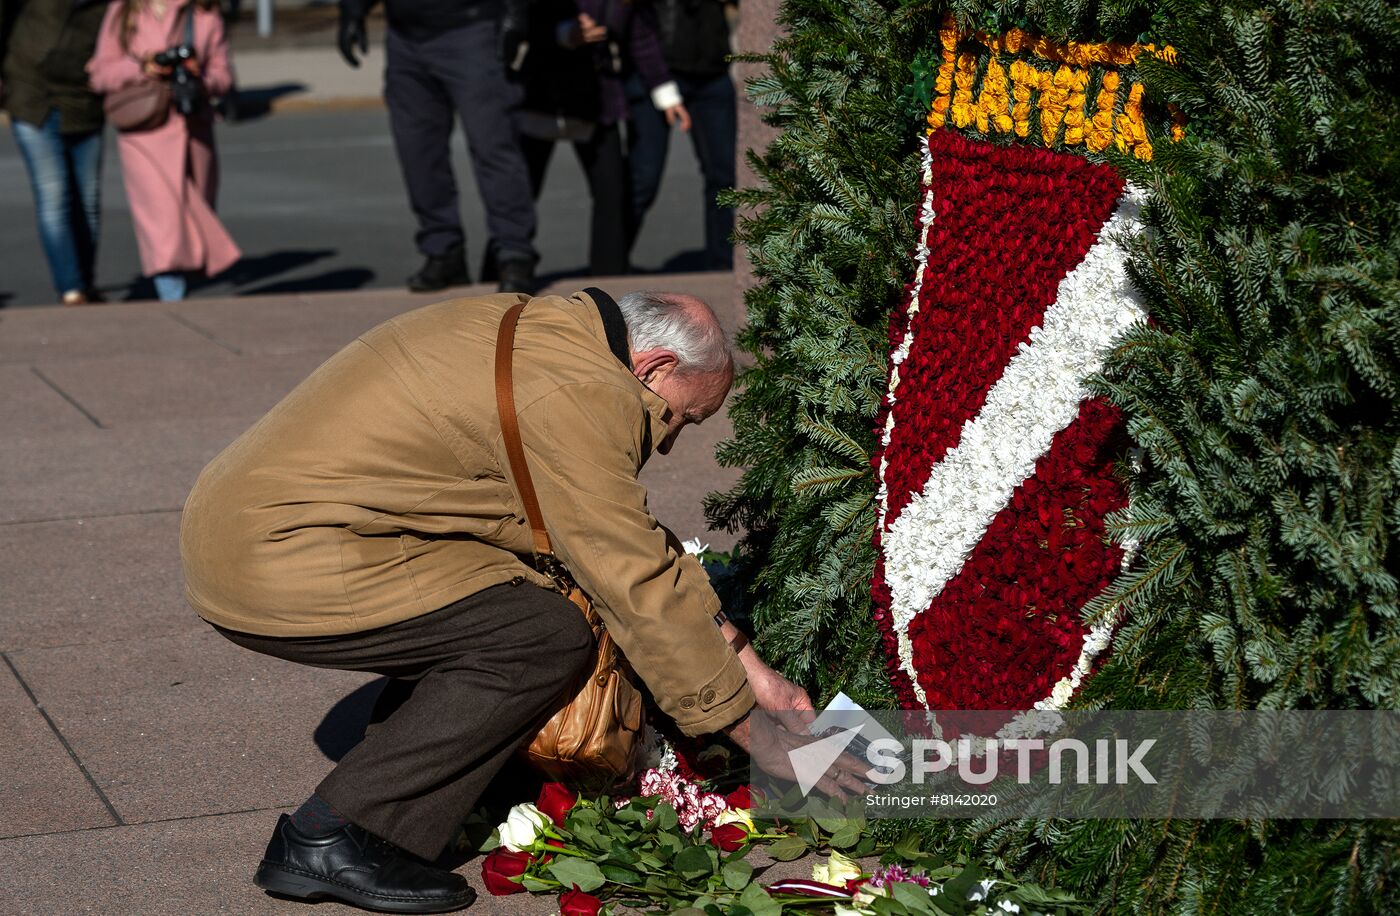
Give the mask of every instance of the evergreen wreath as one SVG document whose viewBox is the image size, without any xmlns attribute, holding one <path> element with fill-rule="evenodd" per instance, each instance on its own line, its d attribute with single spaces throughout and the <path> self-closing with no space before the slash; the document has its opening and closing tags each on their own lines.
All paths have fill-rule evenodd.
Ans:
<svg viewBox="0 0 1400 916">
<path fill-rule="evenodd" d="M 1111 538 L 1138 546 L 1131 565 L 1084 609 L 1084 623 L 1121 613 L 1113 647 L 1075 702 L 1123 708 L 1400 708 L 1400 559 L 1390 540 L 1400 534 L 1400 425 L 1395 407 L 1400 366 L 1400 103 L 1400 11 L 1382 0 L 1243 2 L 911 2 L 788 0 L 781 16 L 787 33 L 764 58 L 770 72 L 750 85 L 750 96 L 783 133 L 751 161 L 764 186 L 733 197 L 752 214 L 739 227 L 761 282 L 747 294 L 749 324 L 739 342 L 754 358 L 732 412 L 736 434 L 719 452 L 726 464 L 748 468 L 737 487 L 710 502 L 714 522 L 747 529 L 743 543 L 761 652 L 823 699 L 842 688 L 868 706 L 894 703 L 868 590 L 876 565 L 878 416 L 885 389 L 890 324 L 910 277 L 920 205 L 920 125 L 933 109 L 944 52 L 936 37 L 949 11 L 960 31 L 1004 38 L 1014 29 L 1052 41 L 1171 46 L 1174 60 L 1140 55 L 1135 64 L 1146 102 L 1165 106 L 1124 151 L 1112 134 L 1096 155 L 1145 192 L 1144 231 L 1130 246 L 1128 270 L 1150 317 L 1110 351 L 1093 388 L 1123 414 L 1129 439 L 1145 456 L 1127 508 L 1107 516 Z M 929 836 L 1097 901 L 1102 912 L 1385 912 L 1400 896 L 1397 824 L 1383 822 L 1060 821 L 925 825 Z M 982 112 L 992 142 L 1016 143 L 1016 82 L 1007 71 L 1009 132 L 1000 132 L 994 107 Z M 962 129 L 979 132 L 978 111 Z"/>
</svg>

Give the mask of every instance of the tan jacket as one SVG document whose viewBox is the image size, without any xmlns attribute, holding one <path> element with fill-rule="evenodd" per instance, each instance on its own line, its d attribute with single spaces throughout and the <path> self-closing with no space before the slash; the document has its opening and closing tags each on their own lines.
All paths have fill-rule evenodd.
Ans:
<svg viewBox="0 0 1400 916">
<path fill-rule="evenodd" d="M 264 635 L 295 637 L 359 632 L 423 615 L 487 587 L 519 577 L 547 586 L 549 582 L 529 565 L 530 534 L 511 482 L 496 412 L 492 371 L 497 327 L 506 309 L 527 297 L 511 294 L 439 303 L 404 314 L 366 333 L 330 359 L 204 469 L 186 503 L 180 534 L 189 601 L 202 617 L 225 628 Z M 597 307 L 585 293 L 568 298 L 542 297 L 529 302 L 518 327 L 514 365 L 517 408 L 526 455 L 555 549 L 594 600 L 614 637 L 666 713 L 689 735 L 714 731 L 736 720 L 755 703 L 742 666 L 712 620 L 720 605 L 700 564 L 651 516 L 638 473 L 653 444 L 665 437 L 667 404 L 638 380 L 609 348 Z"/>
</svg>

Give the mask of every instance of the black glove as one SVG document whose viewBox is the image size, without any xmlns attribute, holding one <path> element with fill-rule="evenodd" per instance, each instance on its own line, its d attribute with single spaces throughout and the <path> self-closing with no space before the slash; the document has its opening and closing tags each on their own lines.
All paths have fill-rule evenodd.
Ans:
<svg viewBox="0 0 1400 916">
<path fill-rule="evenodd" d="M 528 0 L 505 0 L 503 13 L 499 24 L 498 51 L 501 60 L 508 70 L 518 71 L 523 63 L 523 53 L 527 51 L 528 17 Z"/>
<path fill-rule="evenodd" d="M 350 66 L 358 68 L 360 63 L 355 52 L 357 45 L 360 56 L 368 53 L 368 42 L 365 21 L 368 10 L 362 2 L 341 2 L 338 35 L 338 47 L 342 56 Z"/>
</svg>

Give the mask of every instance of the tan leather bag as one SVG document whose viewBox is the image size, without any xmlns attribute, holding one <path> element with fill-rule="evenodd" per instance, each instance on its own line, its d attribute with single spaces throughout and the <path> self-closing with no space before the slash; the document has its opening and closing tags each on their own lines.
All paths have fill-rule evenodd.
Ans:
<svg viewBox="0 0 1400 916">
<path fill-rule="evenodd" d="M 172 104 L 172 94 L 169 82 L 165 80 L 144 80 L 114 90 L 103 97 L 104 116 L 107 122 L 120 132 L 140 132 L 152 130 L 165 124 L 170 115 Z"/>
<path fill-rule="evenodd" d="M 550 718 L 522 751 L 527 760 L 550 778 L 600 792 L 633 773 L 640 748 L 643 706 L 633 673 L 586 594 L 578 587 L 565 565 L 555 555 L 544 523 L 522 446 L 513 396 L 512 364 L 515 327 L 526 303 L 520 303 L 505 313 L 497 338 L 495 378 L 498 412 L 511 472 L 532 531 L 535 567 L 553 580 L 558 591 L 579 607 L 594 633 L 596 654 L 588 676 L 569 688 L 567 704 Z"/>
<path fill-rule="evenodd" d="M 169 78 L 146 78 L 111 91 L 103 97 L 104 119 L 120 132 L 145 132 L 161 127 L 169 120 L 173 105 L 173 92 Z M 184 45 L 194 47 L 193 2 L 182 8 Z M 142 59 L 132 57 L 141 65 Z"/>
</svg>

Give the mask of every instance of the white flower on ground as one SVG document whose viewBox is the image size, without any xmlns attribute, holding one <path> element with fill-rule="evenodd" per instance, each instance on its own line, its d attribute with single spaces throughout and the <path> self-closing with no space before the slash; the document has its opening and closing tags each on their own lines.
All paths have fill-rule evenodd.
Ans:
<svg viewBox="0 0 1400 916">
<path fill-rule="evenodd" d="M 709 543 L 701 544 L 698 538 L 693 538 L 682 541 L 682 546 L 687 554 L 696 555 L 702 554 L 709 549 Z"/>
<path fill-rule="evenodd" d="M 861 868 L 855 862 L 838 852 L 833 851 L 825 863 L 818 863 L 813 865 L 813 880 L 842 888 L 848 880 L 859 878 L 862 873 Z"/>
<path fill-rule="evenodd" d="M 755 826 L 749 811 L 744 809 L 726 808 L 715 819 L 714 826 L 720 826 L 733 823 L 743 826 L 745 830 L 751 833 L 755 832 Z"/>
<path fill-rule="evenodd" d="M 505 822 L 499 826 L 498 832 L 502 845 L 513 852 L 527 851 L 543 833 L 551 819 L 531 803 L 520 803 L 511 809 Z"/>
<path fill-rule="evenodd" d="M 890 895 L 888 888 L 872 888 L 868 883 L 860 886 L 853 895 L 853 908 L 847 912 L 861 916 L 866 916 L 873 913 L 873 904 L 876 898 Z M 838 904 L 838 914 L 842 906 Z"/>
<path fill-rule="evenodd" d="M 1008 913 L 1020 913 L 1020 907 L 1016 904 L 1007 900 L 1001 900 L 996 903 L 998 910 Z"/>
<path fill-rule="evenodd" d="M 985 900 L 995 882 L 990 879 L 985 879 L 979 882 L 979 887 L 971 890 L 968 899 L 972 901 L 980 901 Z"/>
</svg>

